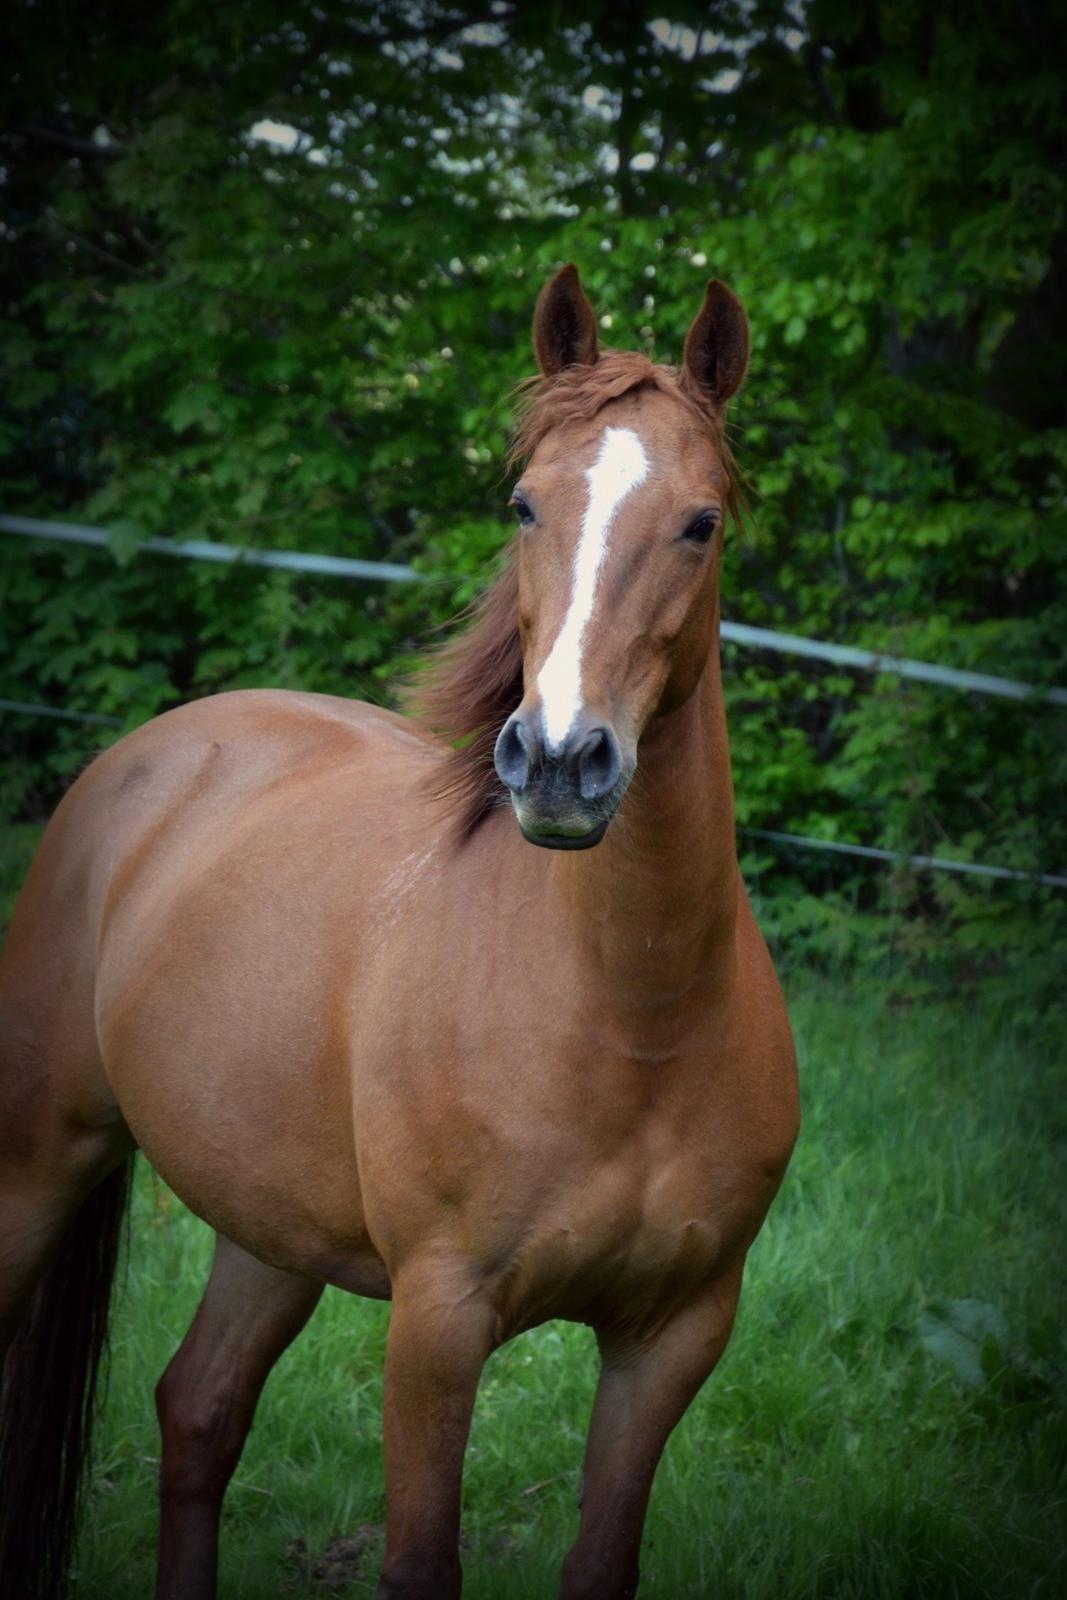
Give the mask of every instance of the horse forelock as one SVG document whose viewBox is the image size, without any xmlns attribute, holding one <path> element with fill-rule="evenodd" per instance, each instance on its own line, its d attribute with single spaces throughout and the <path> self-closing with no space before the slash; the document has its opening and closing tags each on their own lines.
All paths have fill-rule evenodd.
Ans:
<svg viewBox="0 0 1067 1600">
<path fill-rule="evenodd" d="M 498 732 L 523 697 L 523 651 L 518 626 L 518 577 L 514 539 L 504 551 L 497 576 L 479 599 L 455 619 L 460 630 L 431 656 L 403 695 L 407 711 L 454 746 L 429 781 L 431 795 L 454 814 L 461 837 L 468 838 L 507 795 L 495 771 L 493 756 Z M 737 521 L 743 509 L 742 482 L 719 415 L 687 388 L 684 373 L 658 365 L 639 353 L 606 350 L 592 366 L 572 366 L 551 377 L 536 375 L 517 386 L 517 415 L 506 462 L 511 470 L 525 463 L 548 434 L 566 424 L 593 419 L 609 403 L 645 386 L 680 401 L 717 451 L 726 479 L 726 506 Z"/>
<path fill-rule="evenodd" d="M 743 510 L 743 480 L 726 436 L 723 419 L 688 382 L 684 370 L 657 364 L 641 353 L 607 349 L 592 366 L 573 365 L 554 376 L 535 375 L 516 386 L 517 412 L 507 457 L 508 468 L 515 469 L 527 462 L 543 439 L 554 430 L 568 424 L 593 418 L 609 403 L 641 388 L 652 388 L 679 402 L 716 450 L 726 477 L 726 503 L 728 512 L 739 521 Z"/>
</svg>

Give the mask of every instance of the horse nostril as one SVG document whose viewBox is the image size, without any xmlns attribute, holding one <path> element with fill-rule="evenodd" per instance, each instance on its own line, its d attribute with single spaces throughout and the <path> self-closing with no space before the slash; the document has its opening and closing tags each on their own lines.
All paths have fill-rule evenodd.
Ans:
<svg viewBox="0 0 1067 1600">
<path fill-rule="evenodd" d="M 580 794 L 587 800 L 597 798 L 609 792 L 617 783 L 621 770 L 621 759 L 617 742 L 610 729 L 601 726 L 593 729 L 586 735 L 578 753 L 578 773 Z"/>
<path fill-rule="evenodd" d="M 526 734 L 517 716 L 513 715 L 505 724 L 497 740 L 494 751 L 494 764 L 501 781 L 511 790 L 522 790 L 528 781 L 531 763 Z"/>
</svg>

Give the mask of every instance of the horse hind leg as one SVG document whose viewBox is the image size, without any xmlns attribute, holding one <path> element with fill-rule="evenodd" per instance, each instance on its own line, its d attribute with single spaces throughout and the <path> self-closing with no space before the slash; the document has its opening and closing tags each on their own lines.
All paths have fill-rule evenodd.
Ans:
<svg viewBox="0 0 1067 1600">
<path fill-rule="evenodd" d="M 106 1346 L 108 1310 L 128 1199 L 131 1142 L 121 1123 L 99 1131 L 67 1126 L 50 1090 L 55 1075 L 28 1043 L 26 1031 L 7 1011 L 0 1014 L 0 1491 L 0 1563 L 4 1592 L 27 1600 L 60 1595 L 75 1524 L 79 1477 L 88 1455 L 98 1368 Z"/>
<path fill-rule="evenodd" d="M 100 1060 L 93 1021 L 91 955 L 62 920 L 43 914 L 39 895 L 23 894 L 0 963 L 0 1501 L 0 1564 L 3 1592 L 28 1600 L 61 1594 L 74 1527 L 79 1477 L 88 1455 L 97 1370 L 105 1348 L 110 1294 L 126 1213 L 133 1142 L 113 1099 Z"/>
<path fill-rule="evenodd" d="M 156 1393 L 162 1445 L 160 1480 L 161 1515 L 156 1600 L 212 1600 L 216 1592 L 218 1531 L 223 1496 L 242 1451 L 264 1383 L 277 1359 L 307 1323 L 324 1285 L 263 1264 L 223 1236 L 218 1236 L 208 1287 L 184 1341 L 160 1381 Z"/>
<path fill-rule="evenodd" d="M 42 841 L 16 905 L 0 959 L 0 1362 L 0 1589 L 23 1600 L 61 1594 L 74 1522 L 79 1472 L 87 1456 L 97 1370 L 106 1342 L 107 1314 L 127 1203 L 133 1142 L 104 1072 L 95 1025 L 97 927 L 92 910 L 91 846 L 100 819 L 82 805 L 87 789 L 79 784 L 62 803 Z"/>
</svg>

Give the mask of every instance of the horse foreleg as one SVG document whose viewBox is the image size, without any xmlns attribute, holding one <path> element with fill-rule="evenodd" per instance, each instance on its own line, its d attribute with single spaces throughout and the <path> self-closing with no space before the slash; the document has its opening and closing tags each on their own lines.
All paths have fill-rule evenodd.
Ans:
<svg viewBox="0 0 1067 1600">
<path fill-rule="evenodd" d="M 740 1267 L 673 1318 L 651 1340 L 600 1336 L 602 1367 L 591 1420 L 585 1461 L 579 1535 L 564 1563 L 559 1600 L 632 1600 L 638 1585 L 638 1560 L 644 1521 L 655 1470 L 670 1433 L 717 1362 L 729 1338 L 740 1287 Z"/>
<path fill-rule="evenodd" d="M 480 1373 L 492 1344 L 492 1312 L 461 1277 L 437 1267 L 429 1273 L 408 1270 L 395 1281 L 385 1367 L 383 1419 L 387 1497 L 387 1530 L 385 1558 L 377 1594 L 379 1600 L 457 1600 L 462 1582 L 458 1545 L 463 1460 Z"/>
<path fill-rule="evenodd" d="M 305 1325 L 322 1292 L 323 1285 L 265 1265 L 219 1235 L 208 1286 L 189 1331 L 156 1389 L 162 1444 L 160 1480 L 161 1515 L 156 1600 L 212 1600 L 216 1591 L 218 1526 L 223 1497 L 242 1450 L 263 1385 L 276 1360 Z"/>
</svg>

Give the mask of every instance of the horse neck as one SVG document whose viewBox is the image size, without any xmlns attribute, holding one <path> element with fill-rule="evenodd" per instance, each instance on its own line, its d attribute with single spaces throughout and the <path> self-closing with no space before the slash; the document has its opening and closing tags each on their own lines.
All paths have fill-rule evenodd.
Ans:
<svg viewBox="0 0 1067 1600">
<path fill-rule="evenodd" d="M 593 970 L 589 976 L 625 997 L 627 1006 L 664 1015 L 706 997 L 709 989 L 724 981 L 731 970 L 738 897 L 738 882 L 731 775 L 717 636 L 699 685 L 682 707 L 651 722 L 639 745 L 637 772 L 616 818 L 600 846 L 586 852 L 561 853 L 554 858 L 556 880 L 576 941 Z"/>
</svg>

